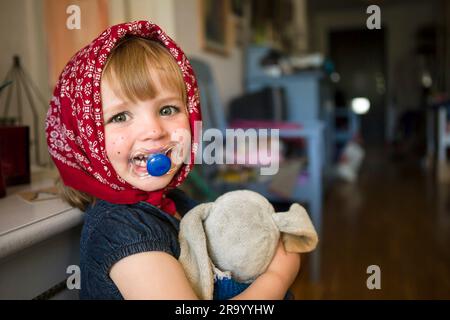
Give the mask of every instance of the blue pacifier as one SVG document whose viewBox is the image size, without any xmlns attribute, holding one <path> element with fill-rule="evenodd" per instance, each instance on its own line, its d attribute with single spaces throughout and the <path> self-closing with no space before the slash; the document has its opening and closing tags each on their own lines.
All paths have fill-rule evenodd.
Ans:
<svg viewBox="0 0 450 320">
<path fill-rule="evenodd" d="M 151 177 L 149 176 L 159 177 L 173 172 L 176 168 L 176 164 L 173 163 L 172 158 L 176 159 L 180 154 L 182 146 L 176 142 L 171 142 L 166 146 L 157 150 L 138 149 L 131 156 L 129 160 L 129 167 L 132 174 L 142 178 Z"/>
<path fill-rule="evenodd" d="M 171 167 L 172 166 L 171 159 L 167 156 L 166 155 L 161 153 L 156 153 L 158 154 L 152 154 L 152 155 L 148 157 L 147 164 L 147 170 L 150 175 L 155 176 L 161 176 L 167 173 Z"/>
</svg>

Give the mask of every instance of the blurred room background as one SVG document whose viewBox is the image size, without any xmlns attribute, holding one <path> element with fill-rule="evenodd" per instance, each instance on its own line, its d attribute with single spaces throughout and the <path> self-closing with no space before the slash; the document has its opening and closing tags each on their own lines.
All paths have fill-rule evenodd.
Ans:
<svg viewBox="0 0 450 320">
<path fill-rule="evenodd" d="M 0 153 L 1 159 L 0 198 L 0 298 L 74 298 L 74 293 L 64 289 L 67 265 L 78 265 L 78 241 L 83 215 L 51 196 L 55 172 L 45 146 L 44 119 L 53 88 L 62 69 L 72 55 L 111 25 L 132 20 L 149 20 L 161 26 L 180 46 L 188 56 L 199 79 L 205 128 L 217 128 L 224 132 L 228 128 L 261 128 L 280 129 L 282 159 L 279 172 L 273 176 L 261 176 L 258 166 L 238 165 L 198 165 L 182 188 L 198 201 L 213 201 L 218 195 L 229 190 L 247 188 L 265 194 L 277 210 L 286 210 L 293 201 L 301 202 L 308 211 L 319 233 L 320 243 L 315 253 L 303 255 L 301 271 L 292 289 L 297 299 L 450 299 L 450 180 L 450 1 L 441 0 L 115 0 L 0 0 Z M 369 289 L 370 266 L 380 267 L 381 288 Z M 29 191 L 51 195 L 41 202 L 18 198 L 17 194 Z M 29 278 L 32 271 L 42 275 L 39 279 Z M 54 229 L 44 235 L 39 228 Z"/>
</svg>

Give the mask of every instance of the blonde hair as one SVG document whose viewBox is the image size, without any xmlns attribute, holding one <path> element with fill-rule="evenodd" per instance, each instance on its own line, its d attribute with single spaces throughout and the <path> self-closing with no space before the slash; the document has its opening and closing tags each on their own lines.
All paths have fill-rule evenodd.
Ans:
<svg viewBox="0 0 450 320">
<path fill-rule="evenodd" d="M 85 211 L 90 204 L 95 205 L 96 198 L 86 193 L 65 185 L 61 179 L 62 178 L 57 178 L 56 183 L 55 183 L 59 194 L 63 200 L 73 207 L 80 209 L 81 211 Z"/>
<path fill-rule="evenodd" d="M 179 92 L 183 102 L 186 102 L 186 92 L 185 83 L 180 68 L 172 56 L 167 49 L 157 42 L 150 40 L 133 36 L 129 36 L 121 40 L 111 53 L 108 60 L 105 65 L 102 78 L 108 81 L 116 94 L 133 102 L 155 98 L 158 92 L 157 82 L 163 87 L 169 88 Z"/>
<path fill-rule="evenodd" d="M 187 103 L 187 97 L 185 83 L 180 69 L 172 55 L 158 42 L 134 36 L 129 36 L 122 39 L 113 49 L 110 54 L 103 70 L 102 79 L 106 79 L 110 84 L 115 93 L 120 97 L 132 101 L 152 99 L 156 97 L 159 88 L 156 83 L 179 92 L 183 102 Z M 95 204 L 95 197 L 67 186 L 58 178 L 57 184 L 61 197 L 72 206 L 85 211 L 90 204 Z"/>
</svg>

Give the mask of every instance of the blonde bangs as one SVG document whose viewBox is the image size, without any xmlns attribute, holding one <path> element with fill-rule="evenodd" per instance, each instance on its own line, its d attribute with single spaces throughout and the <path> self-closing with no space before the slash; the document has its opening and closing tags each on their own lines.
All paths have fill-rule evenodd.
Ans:
<svg viewBox="0 0 450 320">
<path fill-rule="evenodd" d="M 179 92 L 181 100 L 186 103 L 186 94 L 185 83 L 183 79 L 181 71 L 175 60 L 165 48 L 157 42 L 142 38 L 136 37 L 128 37 L 123 40 L 115 47 L 110 55 L 103 71 L 103 76 L 108 82 L 119 97 L 133 102 L 146 100 L 155 98 L 161 87 L 170 89 Z"/>
</svg>

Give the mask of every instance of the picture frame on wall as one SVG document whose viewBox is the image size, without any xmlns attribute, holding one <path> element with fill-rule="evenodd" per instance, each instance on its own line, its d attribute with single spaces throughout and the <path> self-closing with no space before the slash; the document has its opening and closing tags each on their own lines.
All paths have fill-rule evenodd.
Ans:
<svg viewBox="0 0 450 320">
<path fill-rule="evenodd" d="M 203 50 L 219 54 L 227 56 L 231 53 L 232 41 L 231 0 L 198 0 L 200 9 L 201 39 Z"/>
</svg>

